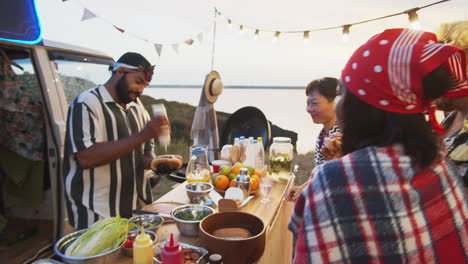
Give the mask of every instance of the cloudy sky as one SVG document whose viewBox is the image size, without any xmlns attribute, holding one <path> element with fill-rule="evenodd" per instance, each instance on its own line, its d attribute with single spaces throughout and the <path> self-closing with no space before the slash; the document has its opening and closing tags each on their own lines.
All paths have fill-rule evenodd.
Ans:
<svg viewBox="0 0 468 264">
<path fill-rule="evenodd" d="M 71 0 L 64 2 L 57 0 L 37 0 L 44 31 L 44 38 L 99 50 L 117 59 L 123 53 L 130 50 L 140 52 L 157 65 L 156 77 L 152 84 L 202 84 L 205 76 L 211 69 L 213 41 L 214 8 L 228 17 L 237 25 L 244 25 L 261 29 L 258 40 L 253 39 L 253 30 L 248 29 L 241 35 L 237 27 L 229 29 L 226 18 L 216 18 L 216 31 L 214 59 L 214 68 L 220 72 L 225 85 L 262 85 L 303 86 L 313 79 L 325 76 L 338 76 L 342 68 L 354 49 L 370 37 L 386 28 L 409 26 L 408 17 L 404 15 L 351 27 L 350 40 L 344 43 L 341 38 L 341 29 L 315 32 L 311 32 L 309 44 L 304 44 L 301 34 L 282 34 L 277 42 L 272 42 L 274 32 L 264 31 L 297 31 L 338 26 L 387 15 L 436 2 L 432 0 L 250 0 L 135 0 L 131 1 L 123 0 Z M 435 32 L 441 23 L 468 19 L 468 0 L 453 0 L 418 11 L 423 30 Z M 99 17 L 81 22 L 84 7 L 95 13 Z M 183 44 L 184 40 L 195 38 L 201 31 L 204 35 L 202 43 L 197 42 L 190 46 Z M 154 42 L 163 44 L 162 56 L 158 57 L 154 48 Z M 181 43 L 178 55 L 170 46 L 174 43 Z M 123 34 L 114 29 L 112 24 L 126 30 Z"/>
</svg>

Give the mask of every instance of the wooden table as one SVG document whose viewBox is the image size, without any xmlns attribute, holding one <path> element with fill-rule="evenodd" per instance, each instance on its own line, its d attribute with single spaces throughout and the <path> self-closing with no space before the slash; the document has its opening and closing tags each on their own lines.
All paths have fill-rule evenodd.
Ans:
<svg viewBox="0 0 468 264">
<path fill-rule="evenodd" d="M 251 213 L 262 219 L 267 228 L 266 245 L 264 254 L 258 263 L 262 264 L 273 263 L 280 263 L 284 264 L 291 263 L 292 259 L 292 233 L 288 230 L 287 226 L 293 210 L 293 203 L 284 200 L 285 193 L 293 182 L 293 178 L 287 182 L 281 183 L 274 183 L 272 190 L 269 196 L 271 202 L 265 205 L 259 202 L 263 198 L 262 194 L 258 194 L 242 208 L 239 211 Z M 180 234 L 175 223 L 167 223 L 158 228 L 157 234 L 158 236 L 158 241 L 169 238 L 170 234 L 174 233 L 174 238 L 178 241 L 196 246 L 204 247 L 202 241 L 197 237 L 188 237 Z M 186 182 L 181 184 L 154 202 L 172 202 L 189 203 L 189 199 L 184 188 Z M 116 264 L 132 264 L 132 258 L 122 255 Z"/>
</svg>

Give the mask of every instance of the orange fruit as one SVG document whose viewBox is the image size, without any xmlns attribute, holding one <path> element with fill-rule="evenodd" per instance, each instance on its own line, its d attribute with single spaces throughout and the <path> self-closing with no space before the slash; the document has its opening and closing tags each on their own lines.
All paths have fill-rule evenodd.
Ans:
<svg viewBox="0 0 468 264">
<path fill-rule="evenodd" d="M 227 176 L 223 175 L 219 175 L 219 176 L 215 178 L 214 184 L 216 188 L 223 190 L 227 189 L 229 185 L 229 178 Z"/>
<path fill-rule="evenodd" d="M 236 183 L 235 179 L 233 180 L 231 180 L 229 184 L 229 187 L 236 187 Z"/>
<path fill-rule="evenodd" d="M 251 178 L 251 183 L 250 187 L 251 185 L 250 190 L 252 191 L 254 191 L 258 190 L 259 186 L 259 180 L 255 177 L 253 178 Z"/>
<path fill-rule="evenodd" d="M 260 180 L 258 176 L 257 175 L 253 175 L 249 178 L 253 179 L 255 178 L 258 182 Z"/>
<path fill-rule="evenodd" d="M 240 174 L 240 169 L 244 167 L 243 166 L 239 164 L 235 164 L 231 169 L 231 173 L 236 175 Z"/>
<path fill-rule="evenodd" d="M 260 179 L 262 177 L 262 173 L 256 170 L 255 170 L 253 174 L 251 175 L 256 176 L 258 176 Z"/>
</svg>

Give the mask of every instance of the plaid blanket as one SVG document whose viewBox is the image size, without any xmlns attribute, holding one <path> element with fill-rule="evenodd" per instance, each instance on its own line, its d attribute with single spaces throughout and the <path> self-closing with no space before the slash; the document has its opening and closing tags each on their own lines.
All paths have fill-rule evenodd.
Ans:
<svg viewBox="0 0 468 264">
<path fill-rule="evenodd" d="M 417 168 L 409 156 L 405 155 L 402 145 L 393 145 L 381 148 L 369 147 L 347 155 L 340 159 L 327 162 L 316 170 L 311 182 L 298 199 L 289 226 L 297 238 L 294 263 L 468 263 L 468 216 L 467 201 L 456 169 L 443 159 L 437 159 L 429 168 L 422 170 Z"/>
</svg>

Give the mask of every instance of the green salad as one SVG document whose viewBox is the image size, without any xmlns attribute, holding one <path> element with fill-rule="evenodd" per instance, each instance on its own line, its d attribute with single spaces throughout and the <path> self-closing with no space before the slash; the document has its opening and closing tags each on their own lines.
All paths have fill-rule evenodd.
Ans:
<svg viewBox="0 0 468 264">
<path fill-rule="evenodd" d="M 185 210 L 176 214 L 175 217 L 181 220 L 188 221 L 199 221 L 212 213 L 209 211 L 203 210 L 205 211 L 199 211 L 193 212 L 189 210 Z"/>
</svg>

